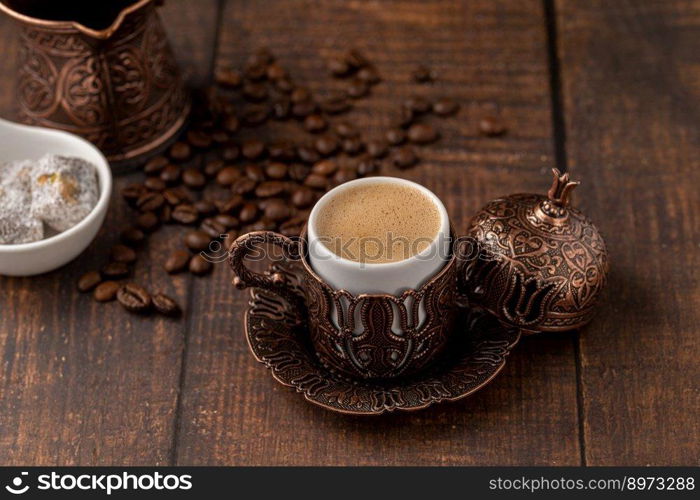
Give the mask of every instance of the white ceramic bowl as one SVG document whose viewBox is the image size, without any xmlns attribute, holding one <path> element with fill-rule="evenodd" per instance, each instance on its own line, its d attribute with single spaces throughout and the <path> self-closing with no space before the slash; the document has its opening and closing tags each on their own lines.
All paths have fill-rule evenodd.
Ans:
<svg viewBox="0 0 700 500">
<path fill-rule="evenodd" d="M 36 242 L 12 245 L 0 245 L 0 275 L 19 276 L 29 276 L 51 271 L 69 262 L 79 255 L 92 241 L 102 224 L 106 215 L 112 188 L 112 174 L 107 160 L 97 148 L 84 139 L 69 133 L 38 127 L 24 126 L 0 119 L 0 162 L 5 162 L 26 159 L 37 159 L 49 153 L 83 158 L 96 166 L 100 192 L 97 204 L 87 216 L 73 227 L 61 233 Z"/>
</svg>

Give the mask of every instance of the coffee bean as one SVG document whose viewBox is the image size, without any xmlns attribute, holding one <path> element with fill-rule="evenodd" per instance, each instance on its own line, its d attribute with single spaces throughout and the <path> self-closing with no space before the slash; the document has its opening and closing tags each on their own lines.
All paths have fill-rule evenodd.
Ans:
<svg viewBox="0 0 700 500">
<path fill-rule="evenodd" d="M 185 185 L 193 189 L 201 189 L 205 186 L 206 182 L 206 178 L 200 170 L 196 168 L 188 168 L 183 171 L 182 175 L 182 179 Z"/>
<path fill-rule="evenodd" d="M 181 272 L 185 270 L 189 262 L 191 253 L 183 250 L 176 250 L 168 257 L 164 264 L 164 268 L 169 274 L 173 274 Z"/>
<path fill-rule="evenodd" d="M 355 155 L 360 153 L 364 149 L 364 145 L 358 136 L 351 138 L 346 138 L 342 140 L 341 145 L 342 150 L 349 155 Z"/>
<path fill-rule="evenodd" d="M 289 237 L 294 236 L 299 236 L 307 219 L 307 216 L 295 216 L 280 224 L 279 231 L 284 235 Z"/>
<path fill-rule="evenodd" d="M 230 230 L 230 229 L 238 227 L 240 224 L 239 220 L 235 217 L 231 215 L 227 214 L 219 214 L 214 216 L 214 220 L 225 227 L 226 230 Z"/>
<path fill-rule="evenodd" d="M 241 208 L 239 214 L 239 218 L 242 223 L 248 223 L 254 221 L 258 214 L 258 207 L 253 203 L 245 203 Z"/>
<path fill-rule="evenodd" d="M 172 223 L 172 208 L 169 204 L 164 204 L 159 210 L 157 214 L 161 223 Z"/>
<path fill-rule="evenodd" d="M 369 65 L 369 62 L 365 56 L 357 49 L 350 49 L 344 56 L 345 59 L 352 68 L 358 69 Z"/>
<path fill-rule="evenodd" d="M 181 171 L 177 166 L 173 165 L 168 165 L 163 168 L 160 174 L 161 179 L 168 184 L 176 184 L 180 179 Z"/>
<path fill-rule="evenodd" d="M 273 63 L 268 66 L 266 72 L 268 79 L 274 81 L 283 78 L 287 78 L 288 74 L 286 69 L 277 63 Z"/>
<path fill-rule="evenodd" d="M 151 232 L 155 230 L 159 225 L 159 219 L 157 215 L 153 212 L 146 212 L 141 214 L 137 217 L 135 222 L 138 227 L 144 231 Z"/>
<path fill-rule="evenodd" d="M 359 136 L 359 133 L 355 126 L 345 121 L 341 121 L 336 124 L 334 128 L 336 133 L 341 137 L 346 138 L 354 138 Z"/>
<path fill-rule="evenodd" d="M 221 125 L 225 131 L 231 134 L 235 133 L 239 130 L 240 126 L 240 122 L 237 116 L 232 114 L 228 114 L 224 119 L 221 124 Z"/>
<path fill-rule="evenodd" d="M 139 197 L 136 203 L 136 207 L 143 212 L 152 211 L 156 210 L 162 206 L 165 201 L 163 196 L 160 193 L 150 192 L 144 194 Z"/>
<path fill-rule="evenodd" d="M 78 290 L 81 292 L 86 292 L 91 290 L 97 286 L 102 280 L 100 273 L 96 271 L 89 271 L 80 277 L 77 283 Z"/>
<path fill-rule="evenodd" d="M 259 165 L 255 164 L 247 164 L 244 169 L 246 176 L 250 179 L 256 182 L 260 182 L 265 180 L 265 175 L 263 169 Z"/>
<path fill-rule="evenodd" d="M 315 195 L 312 189 L 306 186 L 300 186 L 292 191 L 290 200 L 293 205 L 298 208 L 305 208 L 311 205 L 315 200 Z"/>
<path fill-rule="evenodd" d="M 212 270 L 212 263 L 206 260 L 199 254 L 194 256 L 190 259 L 189 266 L 189 270 L 192 274 L 201 276 L 207 274 Z"/>
<path fill-rule="evenodd" d="M 96 301 L 101 302 L 108 302 L 114 300 L 120 287 L 119 283 L 112 281 L 106 281 L 99 284 L 94 290 L 93 296 Z"/>
<path fill-rule="evenodd" d="M 348 95 L 353 98 L 358 98 L 366 96 L 369 92 L 370 87 L 368 83 L 363 80 L 358 78 L 354 78 L 346 87 L 346 91 Z"/>
<path fill-rule="evenodd" d="M 294 144 L 288 141 L 278 141 L 273 143 L 268 146 L 268 152 L 271 159 L 277 161 L 286 162 L 294 160 L 296 157 L 296 150 Z"/>
<path fill-rule="evenodd" d="M 254 102 L 258 102 L 263 101 L 268 98 L 268 93 L 267 88 L 264 84 L 252 82 L 246 82 L 243 86 L 242 93 L 245 99 Z"/>
<path fill-rule="evenodd" d="M 406 134 L 402 129 L 398 128 L 393 128 L 388 130 L 385 134 L 386 140 L 392 145 L 399 145 L 406 141 Z"/>
<path fill-rule="evenodd" d="M 233 182 L 241 177 L 241 171 L 237 168 L 233 166 L 226 166 L 219 171 L 216 177 L 216 181 L 219 185 L 224 186 L 230 186 Z"/>
<path fill-rule="evenodd" d="M 232 230 L 222 235 L 222 240 L 224 247 L 227 251 L 230 251 L 231 247 L 236 240 L 238 236 L 238 232 L 234 230 Z"/>
<path fill-rule="evenodd" d="M 184 238 L 184 242 L 187 247 L 191 250 L 195 252 L 202 251 L 208 249 L 210 243 L 212 238 L 205 232 L 200 230 L 195 230 L 187 233 Z"/>
<path fill-rule="evenodd" d="M 254 63 L 246 65 L 244 72 L 245 77 L 251 80 L 255 81 L 264 79 L 267 75 L 266 76 L 267 69 L 267 65 L 263 63 Z"/>
<path fill-rule="evenodd" d="M 335 159 L 331 158 L 327 158 L 319 161 L 312 166 L 311 172 L 323 176 L 328 176 L 334 173 L 337 169 L 338 165 Z"/>
<path fill-rule="evenodd" d="M 410 125 L 410 127 L 407 134 L 410 141 L 419 144 L 427 144 L 433 142 L 438 139 L 439 134 L 431 125 L 422 123 Z"/>
<path fill-rule="evenodd" d="M 351 68 L 350 64 L 346 61 L 344 57 L 336 57 L 331 59 L 328 63 L 328 67 L 332 75 L 336 77 L 342 77 L 346 76 L 351 73 Z"/>
<path fill-rule="evenodd" d="M 152 299 L 153 305 L 156 311 L 161 314 L 167 316 L 178 316 L 181 312 L 180 308 L 175 300 L 166 295 L 161 293 L 158 293 L 153 295 Z"/>
<path fill-rule="evenodd" d="M 348 181 L 353 180 L 357 178 L 357 170 L 350 168 L 343 168 L 338 170 L 332 178 L 332 182 L 334 185 L 338 185 Z"/>
<path fill-rule="evenodd" d="M 408 168 L 414 165 L 418 162 L 418 158 L 415 153 L 412 147 L 408 146 L 403 146 L 392 151 L 391 159 L 394 164 L 399 168 L 403 169 Z"/>
<path fill-rule="evenodd" d="M 281 92 L 287 94 L 291 93 L 295 86 L 293 80 L 288 76 L 275 80 L 274 84 L 276 89 Z"/>
<path fill-rule="evenodd" d="M 338 149 L 339 145 L 337 138 L 334 136 L 329 134 L 325 134 L 315 138 L 314 145 L 316 149 L 321 155 L 326 156 L 330 155 Z"/>
<path fill-rule="evenodd" d="M 304 185 L 316 189 L 325 189 L 328 184 L 328 179 L 324 176 L 312 173 L 308 175 L 304 181 Z"/>
<path fill-rule="evenodd" d="M 200 226 L 200 230 L 207 234 L 213 239 L 219 238 L 222 234 L 226 232 L 227 228 L 222 224 L 213 218 L 206 218 L 201 222 Z"/>
<path fill-rule="evenodd" d="M 190 145 L 185 142 L 178 141 L 174 143 L 169 150 L 169 155 L 172 160 L 180 162 L 184 161 L 190 158 L 191 154 L 191 149 Z"/>
<path fill-rule="evenodd" d="M 241 150 L 244 157 L 250 160 L 253 160 L 259 158 L 264 155 L 265 151 L 265 145 L 262 141 L 255 139 L 245 141 L 242 145 Z"/>
<path fill-rule="evenodd" d="M 217 207 L 220 213 L 229 214 L 233 213 L 237 209 L 243 205 L 244 201 L 243 197 L 240 195 L 233 195 L 227 199 L 218 203 Z"/>
<path fill-rule="evenodd" d="M 436 77 L 435 73 L 427 67 L 423 65 L 418 65 L 412 73 L 412 76 L 415 81 L 419 83 L 426 83 L 433 82 Z"/>
<path fill-rule="evenodd" d="M 317 114 L 311 114 L 306 117 L 304 121 L 304 127 L 308 132 L 315 133 L 323 131 L 327 128 L 327 123 L 325 119 L 321 115 Z"/>
<path fill-rule="evenodd" d="M 144 232 L 139 229 L 135 227 L 130 227 L 122 231 L 120 237 L 121 241 L 127 245 L 136 246 L 140 245 L 145 240 L 145 236 Z"/>
<path fill-rule="evenodd" d="M 221 68 L 216 71 L 215 79 L 218 84 L 225 87 L 232 88 L 236 88 L 240 86 L 242 82 L 243 78 L 241 73 L 235 69 L 225 68 Z"/>
<path fill-rule="evenodd" d="M 271 199 L 264 209 L 264 216 L 268 218 L 273 221 L 278 222 L 288 218 L 292 215 L 292 210 L 283 199 L 275 198 L 275 199 Z"/>
<path fill-rule="evenodd" d="M 151 297 L 147 290 L 141 286 L 134 283 L 128 283 L 121 286 L 118 290 L 116 295 L 119 303 L 127 310 L 133 312 L 142 313 L 147 311 L 151 307 L 152 301 Z"/>
<path fill-rule="evenodd" d="M 225 144 L 228 140 L 229 142 L 229 135 L 227 131 L 225 130 L 217 130 L 212 133 L 212 141 L 218 144 Z"/>
<path fill-rule="evenodd" d="M 204 169 L 204 173 L 206 177 L 211 178 L 216 177 L 217 174 L 223 169 L 225 164 L 222 160 L 211 160 L 206 163 Z"/>
<path fill-rule="evenodd" d="M 116 244 L 111 248 L 110 255 L 110 259 L 115 262 L 120 262 L 129 264 L 135 262 L 137 257 L 135 251 L 129 247 L 121 244 Z"/>
<path fill-rule="evenodd" d="M 367 66 L 360 69 L 357 74 L 357 78 L 371 85 L 373 85 L 380 82 L 381 78 L 378 73 L 376 69 L 372 66 Z"/>
<path fill-rule="evenodd" d="M 242 118 L 244 123 L 249 126 L 257 126 L 261 124 L 266 121 L 269 116 L 270 112 L 270 108 L 266 106 L 260 105 L 249 105 L 243 112 Z"/>
<path fill-rule="evenodd" d="M 291 111 L 292 105 L 290 100 L 286 98 L 281 98 L 275 100 L 272 104 L 272 113 L 275 119 L 282 120 L 289 118 Z"/>
<path fill-rule="evenodd" d="M 245 195 L 254 191 L 255 187 L 257 186 L 257 182 L 247 177 L 242 178 L 238 179 L 231 185 L 231 189 L 234 194 Z"/>
<path fill-rule="evenodd" d="M 386 142 L 382 140 L 371 140 L 366 143 L 366 150 L 369 155 L 374 158 L 380 158 L 386 155 L 388 150 L 388 146 Z"/>
<path fill-rule="evenodd" d="M 128 266 L 124 263 L 120 262 L 110 262 L 105 265 L 100 269 L 101 275 L 105 278 L 114 279 L 118 279 L 123 278 L 129 275 L 129 270 Z"/>
<path fill-rule="evenodd" d="M 143 195 L 146 194 L 147 190 L 145 186 L 141 184 L 132 183 L 122 188 L 121 193 L 122 196 L 127 202 L 134 203 Z"/>
<path fill-rule="evenodd" d="M 278 181 L 265 181 L 258 185 L 255 191 L 255 196 L 262 198 L 266 198 L 279 195 L 281 193 L 285 190 L 285 183 Z"/>
<path fill-rule="evenodd" d="M 486 116 L 481 118 L 479 122 L 479 130 L 481 134 L 487 136 L 494 137 L 502 135 L 506 133 L 507 129 L 502 119 L 496 116 Z"/>
<path fill-rule="evenodd" d="M 277 180 L 285 178 L 287 174 L 288 168 L 286 164 L 279 162 L 270 162 L 265 168 L 265 173 L 268 178 Z"/>
<path fill-rule="evenodd" d="M 289 166 L 289 177 L 293 180 L 298 182 L 302 181 L 306 178 L 309 173 L 311 169 L 309 166 L 303 164 L 297 163 Z"/>
<path fill-rule="evenodd" d="M 164 199 L 168 204 L 172 206 L 177 205 L 185 201 L 185 196 L 182 190 L 178 188 L 170 188 L 163 191 L 162 195 Z"/>
<path fill-rule="evenodd" d="M 316 149 L 306 145 L 302 145 L 297 147 L 297 155 L 301 161 L 310 164 L 317 162 L 320 158 L 320 156 Z"/>
<path fill-rule="evenodd" d="M 169 164 L 168 158 L 162 155 L 159 155 L 152 158 L 144 165 L 143 169 L 144 173 L 148 175 L 157 173 L 161 171 L 165 166 Z"/>
<path fill-rule="evenodd" d="M 403 104 L 404 108 L 412 111 L 417 114 L 422 114 L 426 113 L 431 110 L 432 105 L 430 101 L 424 97 L 420 96 L 412 96 L 405 100 Z"/>
<path fill-rule="evenodd" d="M 415 121 L 417 114 L 413 110 L 406 107 L 402 107 L 400 117 L 398 121 L 398 125 L 402 128 L 408 128 Z"/>
<path fill-rule="evenodd" d="M 197 209 L 191 204 L 187 203 L 182 203 L 175 207 L 172 213 L 172 219 L 181 224 L 187 225 L 195 223 L 199 218 L 199 213 Z"/>
<path fill-rule="evenodd" d="M 249 225 L 245 227 L 246 232 L 259 231 L 274 230 L 276 227 L 276 223 L 273 221 L 265 217 L 260 218 L 260 219 Z"/>
<path fill-rule="evenodd" d="M 292 105 L 291 112 L 293 116 L 300 119 L 307 117 L 311 115 L 317 111 L 317 105 L 312 101 L 301 101 L 303 102 L 296 103 Z"/>
<path fill-rule="evenodd" d="M 338 114 L 351 110 L 352 105 L 348 98 L 344 95 L 335 94 L 328 97 L 321 101 L 320 108 L 325 112 L 329 114 Z"/>
<path fill-rule="evenodd" d="M 217 212 L 217 208 L 213 202 L 205 199 L 194 202 L 194 207 L 199 215 L 206 216 L 211 216 Z"/>
<path fill-rule="evenodd" d="M 191 146 L 201 149 L 205 149 L 210 147 L 212 143 L 212 139 L 210 135 L 202 131 L 196 130 L 189 130 L 186 135 L 187 141 Z"/>
<path fill-rule="evenodd" d="M 361 176 L 366 176 L 375 173 L 380 169 L 379 160 L 369 157 L 361 158 L 357 165 L 357 173 Z"/>
<path fill-rule="evenodd" d="M 144 182 L 144 186 L 150 190 L 160 192 L 158 191 L 162 191 L 167 187 L 164 181 L 158 177 L 147 177 Z"/>
<path fill-rule="evenodd" d="M 433 103 L 432 110 L 436 115 L 441 116 L 447 116 L 455 114 L 459 109 L 459 104 L 452 100 L 447 98 L 441 98 Z"/>
<path fill-rule="evenodd" d="M 221 149 L 221 157 L 225 162 L 231 162 L 237 160 L 240 155 L 240 149 L 238 145 L 232 143 L 228 143 Z"/>
<path fill-rule="evenodd" d="M 297 87 L 290 93 L 290 99 L 293 104 L 310 101 L 312 96 L 308 88 L 304 87 Z"/>
</svg>

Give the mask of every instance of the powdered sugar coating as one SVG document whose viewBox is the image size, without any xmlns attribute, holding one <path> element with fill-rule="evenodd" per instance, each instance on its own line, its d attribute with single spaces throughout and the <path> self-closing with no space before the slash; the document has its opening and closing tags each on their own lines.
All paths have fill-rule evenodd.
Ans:
<svg viewBox="0 0 700 500">
<path fill-rule="evenodd" d="M 45 235 L 45 225 L 60 233 L 72 227 L 89 214 L 97 203 L 99 193 L 96 169 L 92 164 L 82 159 L 55 155 L 46 155 L 36 161 L 24 160 L 0 164 L 0 244 L 20 244 L 41 240 Z"/>
<path fill-rule="evenodd" d="M 44 222 L 53 229 L 60 232 L 64 231 L 72 227 L 89 214 L 96 204 L 98 199 L 98 187 L 95 167 L 87 161 L 77 158 L 54 155 L 46 155 L 39 160 L 31 171 L 31 189 L 32 195 L 31 212 L 34 217 Z"/>
<path fill-rule="evenodd" d="M 40 240 L 44 237 L 44 227 L 41 221 L 33 217 L 28 209 L 32 199 L 30 183 L 30 173 L 33 166 L 30 161 L 20 161 L 10 163 L 0 164 L 0 244 L 16 244 L 27 243 Z"/>
</svg>

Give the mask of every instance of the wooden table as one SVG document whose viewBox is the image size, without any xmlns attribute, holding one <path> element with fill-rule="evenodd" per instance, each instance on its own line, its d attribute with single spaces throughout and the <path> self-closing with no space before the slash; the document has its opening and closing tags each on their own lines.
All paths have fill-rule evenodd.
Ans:
<svg viewBox="0 0 700 500">
<path fill-rule="evenodd" d="M 607 238 L 612 264 L 610 282 L 598 317 L 580 333 L 541 335 L 525 339 L 513 354 L 501 376 L 472 398 L 420 412 L 372 419 L 336 415 L 306 403 L 299 395 L 278 385 L 248 352 L 240 319 L 248 296 L 230 287 L 230 271 L 222 263 L 209 278 L 170 277 L 153 263 L 168 253 L 168 237 L 156 237 L 136 266 L 143 279 L 178 297 L 188 310 L 182 321 L 133 317 L 114 304 L 103 306 L 75 292 L 75 276 L 100 264 L 130 212 L 116 195 L 101 235 L 78 260 L 56 272 L 29 279 L 0 279 L 0 463 L 60 465 L 330 464 L 425 465 L 511 464 L 588 465 L 698 464 L 700 460 L 700 126 L 700 8 L 688 0 L 610 2 L 585 0 L 357 1 L 266 0 L 167 0 L 162 15 L 179 58 L 193 85 L 208 83 L 217 65 L 241 65 L 251 50 L 269 46 L 298 79 L 317 89 L 325 84 L 327 58 L 355 45 L 372 57 L 384 80 L 353 115 L 362 127 L 379 134 L 403 98 L 415 92 L 456 97 L 463 105 L 459 116 L 442 124 L 443 141 L 423 152 L 424 163 L 404 175 L 424 184 L 443 198 L 458 228 L 464 229 L 473 211 L 492 197 L 519 191 L 544 192 L 550 183 L 549 168 L 556 166 L 582 181 L 574 202 L 594 219 Z M 12 117 L 13 56 L 18 45 L 10 21 L 2 19 L 0 27 L 0 112 Z M 497 103 L 510 128 L 503 139 L 478 136 L 477 119 L 489 103 Z M 440 76 L 434 86 L 416 87 L 409 75 L 419 61 L 435 69 Z M 117 189 L 131 178 L 117 179 Z"/>
</svg>

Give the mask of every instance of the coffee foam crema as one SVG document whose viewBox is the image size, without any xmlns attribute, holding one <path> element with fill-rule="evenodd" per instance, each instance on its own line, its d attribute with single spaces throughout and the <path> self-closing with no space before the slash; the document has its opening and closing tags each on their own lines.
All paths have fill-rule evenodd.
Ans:
<svg viewBox="0 0 700 500">
<path fill-rule="evenodd" d="M 318 236 L 322 243 L 335 254 L 349 260 L 364 263 L 385 263 L 402 261 L 422 252 L 436 239 L 441 226 L 441 216 L 436 204 L 421 190 L 405 185 L 389 183 L 363 184 L 345 189 L 326 202 L 318 216 L 316 224 Z"/>
</svg>

